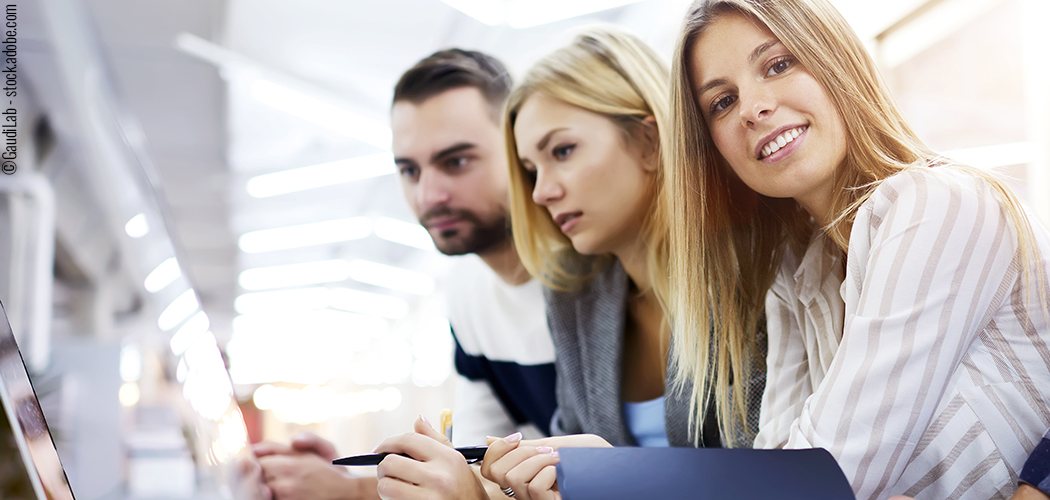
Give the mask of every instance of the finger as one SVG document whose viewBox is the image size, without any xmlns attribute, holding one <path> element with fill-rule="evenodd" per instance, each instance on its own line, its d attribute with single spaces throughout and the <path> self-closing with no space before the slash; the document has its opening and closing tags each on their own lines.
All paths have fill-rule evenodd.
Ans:
<svg viewBox="0 0 1050 500">
<path fill-rule="evenodd" d="M 294 436 L 291 442 L 291 447 L 296 451 L 315 454 L 329 461 L 337 459 L 338 455 L 334 445 L 330 442 L 311 432 L 304 432 Z"/>
<path fill-rule="evenodd" d="M 451 447 L 452 445 L 448 438 L 436 430 L 420 416 L 414 423 L 414 431 L 418 434 L 429 437 L 447 446 Z"/>
<path fill-rule="evenodd" d="M 388 455 L 377 467 L 376 473 L 378 478 L 388 477 L 409 483 L 426 487 L 428 483 L 427 464 L 413 459 L 396 455 Z"/>
<path fill-rule="evenodd" d="M 423 435 L 414 432 L 404 434 L 390 438 L 382 442 L 376 449 L 375 453 L 405 454 L 414 459 L 420 461 L 426 461 L 433 460 L 449 452 L 455 453 L 442 443 Z"/>
<path fill-rule="evenodd" d="M 405 482 L 395 478 L 389 477 L 381 477 L 377 484 L 377 492 L 382 500 L 411 500 L 424 499 L 427 492 L 419 486 Z"/>
<path fill-rule="evenodd" d="M 259 457 L 271 455 L 286 455 L 294 452 L 290 446 L 285 444 L 269 441 L 258 443 L 252 446 L 252 450 L 256 457 Z"/>
<path fill-rule="evenodd" d="M 489 479 L 505 487 L 511 485 L 507 477 L 508 473 L 529 458 L 539 454 L 536 447 L 523 447 L 519 446 L 491 464 L 489 470 L 492 477 Z"/>
<path fill-rule="evenodd" d="M 489 446 L 483 458 L 481 469 L 482 476 L 491 481 L 501 484 L 491 474 L 492 465 L 496 463 L 511 451 L 517 448 L 521 439 L 521 433 L 515 433 L 502 439 L 488 440 Z M 503 482 L 501 487 L 507 486 Z"/>
<path fill-rule="evenodd" d="M 547 465 L 537 473 L 528 486 L 529 493 L 533 500 L 555 500 L 560 498 L 560 494 L 557 489 L 557 472 L 556 465 Z"/>
<path fill-rule="evenodd" d="M 524 460 L 507 473 L 506 478 L 510 486 L 517 492 L 528 492 L 527 497 L 532 497 L 533 490 L 531 484 L 545 467 L 556 464 L 558 460 L 556 456 L 552 456 L 552 448 L 545 448 L 545 453 L 539 453 Z M 544 487 L 536 490 L 542 492 L 548 488 Z M 523 500 L 530 500 L 530 498 L 526 498 Z"/>
</svg>

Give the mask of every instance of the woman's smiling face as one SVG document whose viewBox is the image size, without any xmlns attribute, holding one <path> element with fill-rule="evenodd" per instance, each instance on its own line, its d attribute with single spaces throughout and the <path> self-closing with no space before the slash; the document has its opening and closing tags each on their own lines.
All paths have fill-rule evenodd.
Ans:
<svg viewBox="0 0 1050 500">
<path fill-rule="evenodd" d="M 741 180 L 757 193 L 774 198 L 794 198 L 821 223 L 827 223 L 836 169 L 842 164 L 846 153 L 846 139 L 844 122 L 828 95 L 812 75 L 764 25 L 742 14 L 730 12 L 722 14 L 703 31 L 692 47 L 690 73 L 697 103 L 717 148 Z"/>
</svg>

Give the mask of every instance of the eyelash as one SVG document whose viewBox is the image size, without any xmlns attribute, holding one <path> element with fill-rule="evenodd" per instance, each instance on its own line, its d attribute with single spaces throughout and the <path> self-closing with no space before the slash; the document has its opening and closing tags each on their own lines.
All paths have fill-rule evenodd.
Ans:
<svg viewBox="0 0 1050 500">
<path fill-rule="evenodd" d="M 795 62 L 791 56 L 780 56 L 769 63 L 766 70 L 766 77 L 776 76 L 782 74 L 791 68 Z M 736 101 L 736 96 L 730 95 L 718 95 L 712 103 L 709 109 L 709 113 L 713 115 L 725 110 Z M 774 68 L 786 63 L 786 67 L 774 73 Z M 727 100 L 731 100 L 720 109 L 719 106 Z"/>
<path fill-rule="evenodd" d="M 552 157 L 559 160 L 564 160 L 566 156 L 570 154 L 576 146 L 575 144 L 567 144 L 552 148 L 551 153 Z"/>
</svg>

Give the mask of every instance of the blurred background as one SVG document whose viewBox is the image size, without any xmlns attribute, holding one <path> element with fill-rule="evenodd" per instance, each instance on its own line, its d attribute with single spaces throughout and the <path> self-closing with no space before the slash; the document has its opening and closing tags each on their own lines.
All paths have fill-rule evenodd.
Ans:
<svg viewBox="0 0 1050 500">
<path fill-rule="evenodd" d="M 456 45 L 497 55 L 519 76 L 534 60 L 567 41 L 574 28 L 599 21 L 631 29 L 669 58 L 688 0 L 10 0 L 6 12 L 17 16 L 17 91 L 8 108 L 17 110 L 17 138 L 5 133 L 5 145 L 17 145 L 17 172 L 0 176 L 0 292 L 77 498 L 187 498 L 205 489 L 198 468 L 215 451 L 200 450 L 200 421 L 226 422 L 222 413 L 232 399 L 240 405 L 250 440 L 284 440 L 307 429 L 334 441 L 342 455 L 369 451 L 385 436 L 410 430 L 412 419 L 452 406 L 453 345 L 445 312 L 445 272 L 453 258 L 438 253 L 403 201 L 390 154 L 389 108 L 394 82 L 407 67 L 435 50 Z M 930 146 L 961 161 L 1005 174 L 1045 225 L 1050 219 L 1050 68 L 1042 57 L 1050 40 L 1039 20 L 1050 19 L 1049 0 L 832 0 L 863 38 L 912 124 Z M 200 369 L 218 353 L 229 370 Z"/>
</svg>

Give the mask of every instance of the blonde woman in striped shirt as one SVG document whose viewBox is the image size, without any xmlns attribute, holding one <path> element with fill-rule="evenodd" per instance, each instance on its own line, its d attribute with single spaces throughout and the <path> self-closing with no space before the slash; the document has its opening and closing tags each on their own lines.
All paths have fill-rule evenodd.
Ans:
<svg viewBox="0 0 1050 500">
<path fill-rule="evenodd" d="M 682 377 L 693 379 L 695 412 L 702 416 L 708 390 L 714 393 L 723 426 L 743 416 L 744 408 L 731 405 L 729 380 L 746 380 L 757 349 L 753 333 L 765 313 L 768 331 L 767 381 L 755 447 L 826 448 L 835 456 L 860 499 L 906 494 L 920 499 L 1005 498 L 1013 492 L 1023 462 L 1050 424 L 1046 392 L 1050 386 L 1050 336 L 1046 266 L 1050 238 L 1001 181 L 981 171 L 950 163 L 921 143 L 888 93 L 871 58 L 841 15 L 826 0 L 703 0 L 691 7 L 674 57 L 672 75 L 672 124 L 667 153 L 671 219 L 671 295 L 676 338 L 674 355 Z"/>
</svg>

